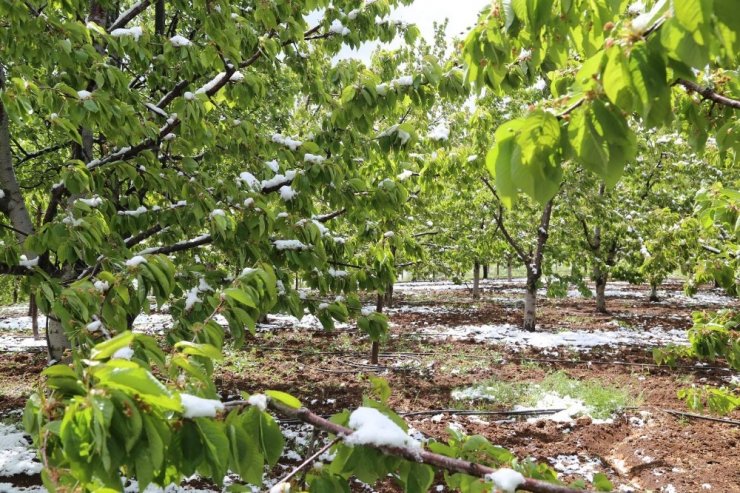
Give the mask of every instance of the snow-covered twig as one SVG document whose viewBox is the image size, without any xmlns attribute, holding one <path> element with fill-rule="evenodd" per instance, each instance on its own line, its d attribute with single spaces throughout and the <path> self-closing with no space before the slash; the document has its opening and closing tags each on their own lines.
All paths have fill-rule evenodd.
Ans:
<svg viewBox="0 0 740 493">
<path fill-rule="evenodd" d="M 135 4 L 130 8 L 124 12 L 108 27 L 108 32 L 112 31 L 116 29 L 122 28 L 129 22 L 142 12 L 151 4 L 151 0 L 141 0 Z"/>
<path fill-rule="evenodd" d="M 279 480 L 277 484 L 283 483 L 287 483 L 293 477 L 302 470 L 313 463 L 319 457 L 325 452 L 340 441 L 341 441 L 341 437 L 337 437 L 332 441 L 328 443 L 323 447 L 305 460 L 288 474 L 286 476 Z"/>
</svg>

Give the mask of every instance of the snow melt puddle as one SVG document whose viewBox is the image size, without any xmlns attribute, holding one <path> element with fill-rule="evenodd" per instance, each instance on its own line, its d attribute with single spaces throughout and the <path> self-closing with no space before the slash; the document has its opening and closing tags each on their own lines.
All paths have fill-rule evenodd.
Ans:
<svg viewBox="0 0 740 493">
<path fill-rule="evenodd" d="M 478 342 L 487 342 L 493 344 L 503 344 L 515 347 L 553 348 L 564 346 L 581 351 L 587 351 L 598 346 L 662 346 L 670 344 L 681 345 L 688 345 L 688 341 L 686 331 L 675 329 L 665 330 L 657 328 L 641 331 L 634 331 L 621 327 L 612 331 L 597 331 L 571 330 L 554 333 L 550 332 L 527 332 L 511 324 L 499 325 L 463 325 L 455 327 L 443 327 L 423 328 L 422 332 L 433 336 L 448 337 L 455 339 L 472 339 Z"/>
</svg>

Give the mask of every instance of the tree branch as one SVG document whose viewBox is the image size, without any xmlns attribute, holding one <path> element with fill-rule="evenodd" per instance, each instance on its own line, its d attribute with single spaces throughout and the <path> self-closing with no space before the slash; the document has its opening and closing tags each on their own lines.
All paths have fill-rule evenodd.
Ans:
<svg viewBox="0 0 740 493">
<path fill-rule="evenodd" d="M 583 217 L 576 215 L 577 218 L 582 227 L 585 239 L 587 243 L 591 250 L 597 250 L 597 248 L 592 240 L 591 241 L 588 225 Z"/>
<path fill-rule="evenodd" d="M 56 151 L 65 147 L 69 144 L 63 143 L 50 146 L 40 150 L 29 153 L 24 153 L 24 158 L 17 160 L 16 168 L 20 167 L 24 163 L 31 160 L 49 153 Z"/>
<path fill-rule="evenodd" d="M 150 254 L 168 254 L 187 250 L 199 247 L 213 242 L 213 239 L 210 233 L 197 238 L 176 243 L 172 245 L 148 248 L 138 252 L 139 255 Z"/>
<path fill-rule="evenodd" d="M 710 100 L 716 103 L 731 107 L 736 109 L 740 109 L 740 100 L 733 99 L 718 93 L 709 87 L 703 87 L 696 83 L 685 79 L 680 78 L 675 81 L 676 83 L 684 87 L 691 92 L 695 92 L 701 95 L 705 99 Z"/>
<path fill-rule="evenodd" d="M 0 223 L 0 227 L 14 232 L 18 235 L 26 237 L 29 236 L 29 233 L 20 230 L 15 228 L 12 226 L 2 223 Z"/>
<path fill-rule="evenodd" d="M 23 276 L 27 276 L 32 274 L 34 271 L 23 266 L 17 265 L 19 266 L 13 266 L 2 263 L 0 263 L 0 274 L 6 275 Z"/>
<path fill-rule="evenodd" d="M 530 261 L 530 256 L 526 254 L 519 244 L 514 239 L 509 233 L 504 224 L 503 219 L 503 207 L 500 199 L 495 189 L 485 177 L 481 177 L 483 183 L 487 186 L 494 196 L 497 202 L 498 210 L 498 214 L 494 213 L 493 215 L 496 222 L 504 237 L 509 244 L 515 251 L 522 262 L 526 265 L 528 265 Z"/>
<path fill-rule="evenodd" d="M 141 0 L 126 11 L 124 12 L 108 27 L 108 31 L 111 31 L 115 29 L 122 28 L 142 12 L 151 4 L 151 0 Z"/>
<path fill-rule="evenodd" d="M 333 219 L 342 215 L 347 212 L 347 208 L 343 208 L 343 209 L 326 214 L 325 215 L 317 216 L 313 219 L 321 223 L 325 223 Z"/>
<path fill-rule="evenodd" d="M 485 479 L 487 475 L 494 473 L 497 470 L 484 465 L 442 455 L 423 450 L 416 450 L 400 447 L 364 445 L 375 448 L 386 455 L 403 458 L 412 462 L 425 464 L 454 473 L 460 473 Z M 339 437 L 345 437 L 351 435 L 355 430 L 334 423 L 316 414 L 305 408 L 293 408 L 274 400 L 268 400 L 269 407 L 287 417 L 299 420 L 321 430 Z M 534 493 L 587 493 L 587 490 L 578 490 L 564 486 L 526 477 L 517 490 L 525 490 Z M 228 408 L 245 407 L 249 405 L 247 401 L 234 401 L 225 403 Z"/>
<path fill-rule="evenodd" d="M 159 232 L 164 228 L 158 224 L 154 226 L 137 234 L 126 239 L 124 243 L 127 248 L 130 248 L 153 236 Z"/>
</svg>

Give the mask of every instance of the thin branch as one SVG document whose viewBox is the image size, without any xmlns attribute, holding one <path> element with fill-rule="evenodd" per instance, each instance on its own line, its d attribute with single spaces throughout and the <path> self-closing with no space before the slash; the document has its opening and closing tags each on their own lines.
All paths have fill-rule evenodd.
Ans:
<svg viewBox="0 0 740 493">
<path fill-rule="evenodd" d="M 342 437 L 337 437 L 332 441 L 328 443 L 323 447 L 309 457 L 298 466 L 291 471 L 290 473 L 280 480 L 277 484 L 284 483 L 288 482 L 290 479 L 302 470 L 313 463 L 316 459 L 333 446 L 342 440 Z"/>
<path fill-rule="evenodd" d="M 3 228 L 14 232 L 25 237 L 30 236 L 30 234 L 20 230 L 10 225 L 4 224 L 5 223 L 0 223 L 0 228 Z"/>
<path fill-rule="evenodd" d="M 161 231 L 164 228 L 160 225 L 156 225 L 152 227 L 126 239 L 124 243 L 127 248 L 131 248 L 131 247 L 136 245 L 147 239 Z"/>
<path fill-rule="evenodd" d="M 486 177 L 481 177 L 482 181 L 489 189 L 497 200 L 498 214 L 494 213 L 493 215 L 496 222 L 504 237 L 509 244 L 515 251 L 522 262 L 526 265 L 528 265 L 530 260 L 530 256 L 526 254 L 516 240 L 510 235 L 503 222 L 503 206 L 499 197 L 495 189 Z"/>
<path fill-rule="evenodd" d="M 584 218 L 579 215 L 576 215 L 577 218 L 582 227 L 585 239 L 587 243 L 591 250 L 596 251 L 597 249 L 594 242 L 592 242 L 590 235 L 588 226 Z"/>
<path fill-rule="evenodd" d="M 329 213 L 324 215 L 318 216 L 314 218 L 317 222 L 323 223 L 327 222 L 333 219 L 342 215 L 347 212 L 347 208 L 343 208 L 343 209 Z"/>
<path fill-rule="evenodd" d="M 360 269 L 364 268 L 358 265 L 344 263 L 336 261 L 331 261 L 331 260 L 327 262 L 332 265 L 344 267 L 359 269 Z"/>
<path fill-rule="evenodd" d="M 740 109 L 740 100 L 733 99 L 718 93 L 709 87 L 703 87 L 696 83 L 685 79 L 680 78 L 676 80 L 676 84 L 681 85 L 690 91 L 698 93 L 705 99 L 710 100 L 716 103 L 731 107 L 736 109 Z"/>
<path fill-rule="evenodd" d="M 199 247 L 213 242 L 213 238 L 209 233 L 200 237 L 193 239 L 184 241 L 171 245 L 158 247 L 154 247 L 143 250 L 138 254 L 168 254 L 187 250 Z"/>
<path fill-rule="evenodd" d="M 426 236 L 435 235 L 439 234 L 439 231 L 434 230 L 432 231 L 428 231 L 416 233 L 411 236 L 414 238 L 416 238 Z"/>
<path fill-rule="evenodd" d="M 24 163 L 28 161 L 44 155 L 58 150 L 63 148 L 67 146 L 67 143 L 61 143 L 63 144 L 58 144 L 36 151 L 29 153 L 24 152 L 24 157 L 17 161 L 16 167 L 20 167 Z"/>
</svg>

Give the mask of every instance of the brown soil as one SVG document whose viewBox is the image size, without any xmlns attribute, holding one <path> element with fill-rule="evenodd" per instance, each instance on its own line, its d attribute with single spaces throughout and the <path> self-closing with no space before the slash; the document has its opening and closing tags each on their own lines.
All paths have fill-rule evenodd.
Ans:
<svg viewBox="0 0 740 493">
<path fill-rule="evenodd" d="M 425 301 L 412 296 L 396 296 L 395 306 L 426 304 L 451 308 L 443 313 L 400 312 L 391 316 L 393 338 L 383 345 L 380 369 L 368 365 L 369 341 L 356 331 L 325 333 L 286 330 L 257 335 L 246 342 L 243 353 L 231 358 L 218 369 L 217 383 L 225 399 L 238 395 L 240 391 L 255 392 L 268 388 L 289 391 L 319 415 L 358 407 L 370 388 L 369 375 L 383 374 L 394 391 L 388 404 L 398 412 L 449 408 L 462 405 L 451 401 L 450 390 L 492 379 L 507 381 L 537 381 L 553 370 L 562 370 L 575 379 L 590 378 L 629 389 L 639 407 L 616 417 L 612 423 L 597 424 L 587 417 L 568 424 L 549 421 L 504 420 L 483 416 L 473 418 L 444 414 L 441 419 L 424 416 L 409 417 L 407 422 L 424 434 L 441 440 L 448 436 L 447 428 L 452 422 L 469 434 L 480 434 L 520 456 L 550 463 L 556 456 L 575 455 L 602 460 L 596 472 L 605 472 L 616 486 L 630 486 L 636 491 L 659 491 L 671 484 L 678 493 L 709 491 L 740 493 L 740 427 L 729 424 L 681 418 L 665 413 L 662 409 L 688 410 L 676 394 L 678 389 L 694 384 L 719 386 L 730 373 L 723 369 L 698 368 L 689 360 L 680 368 L 655 367 L 649 350 L 635 347 L 581 353 L 561 351 L 558 358 L 532 350 L 513 353 L 502 347 L 467 341 L 457 341 L 418 337 L 418 329 L 430 325 L 517 323 L 521 320 L 517 294 L 508 294 L 509 302 L 501 302 L 500 290 L 486 289 L 480 302 L 471 300 L 467 291 L 424 292 Z M 542 299 L 538 313 L 541 330 L 569 329 L 614 330 L 616 320 L 637 330 L 650 327 L 686 329 L 691 325 L 690 313 L 706 307 L 671 306 L 628 297 L 608 299 L 609 314 L 595 314 L 593 299 Z M 0 358 L 0 412 L 19 408 L 44 363 L 39 355 L 14 355 Z M 376 492 L 402 491 L 389 480 L 375 486 Z M 19 389 L 7 394 L 6 382 Z M 740 420 L 740 410 L 727 417 Z M 361 487 L 353 484 L 353 491 L 364 491 Z M 565 475 L 564 480 L 579 479 Z"/>
</svg>

